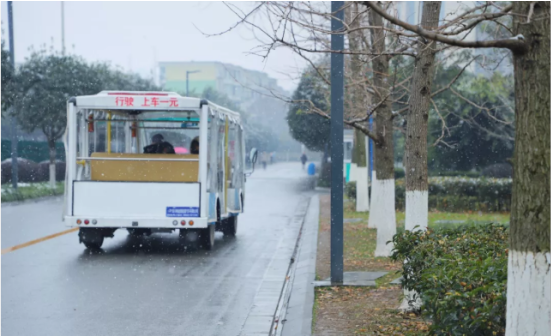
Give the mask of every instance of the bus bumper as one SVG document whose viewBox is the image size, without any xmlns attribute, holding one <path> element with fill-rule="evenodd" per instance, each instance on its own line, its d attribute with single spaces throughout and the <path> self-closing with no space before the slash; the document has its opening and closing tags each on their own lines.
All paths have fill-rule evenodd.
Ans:
<svg viewBox="0 0 551 336">
<path fill-rule="evenodd" d="M 189 218 L 178 218 L 174 217 L 160 218 L 138 218 L 116 217 L 105 217 L 83 216 L 78 217 L 74 216 L 65 216 L 65 225 L 69 227 L 81 227 L 92 228 L 96 227 L 101 228 L 155 228 L 178 229 L 182 228 L 186 229 L 199 228 L 207 228 L 208 224 L 208 220 L 206 217 L 202 218 L 193 217 Z M 81 224 L 77 224 L 79 220 Z M 89 224 L 85 224 L 87 220 Z"/>
</svg>

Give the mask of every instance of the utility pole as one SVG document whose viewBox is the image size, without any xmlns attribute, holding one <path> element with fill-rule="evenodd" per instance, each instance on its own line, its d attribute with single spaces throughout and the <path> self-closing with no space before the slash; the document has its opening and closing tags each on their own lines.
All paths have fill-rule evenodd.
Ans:
<svg viewBox="0 0 551 336">
<path fill-rule="evenodd" d="M 61 36 L 62 42 L 62 55 L 65 56 L 65 38 L 64 19 L 64 1 L 61 1 L 61 28 L 62 32 Z"/>
<path fill-rule="evenodd" d="M 331 1 L 331 11 L 334 15 L 331 20 L 331 49 L 334 53 L 331 53 L 331 125 L 330 129 L 331 153 L 331 239 L 330 243 L 331 257 L 331 285 L 343 284 L 344 277 L 343 258 L 343 142 L 344 123 L 343 121 L 344 97 L 344 58 L 342 53 L 335 53 L 335 51 L 340 51 L 344 50 L 344 37 L 343 33 L 344 11 L 344 1 Z"/>
<path fill-rule="evenodd" d="M 197 73 L 201 71 L 200 70 L 197 70 L 193 71 L 186 71 L 186 96 L 189 97 L 189 74 Z"/>
<path fill-rule="evenodd" d="M 15 115 L 16 111 L 15 107 L 16 103 L 13 100 L 11 108 L 12 115 L 11 124 L 12 130 L 11 153 L 12 182 L 13 189 L 17 190 L 18 184 L 18 153 L 17 149 L 18 145 L 17 140 L 17 127 Z M 8 21 L 9 37 L 10 55 L 10 59 L 13 71 L 15 73 L 14 46 L 14 39 L 13 16 L 13 6 L 12 1 L 8 1 Z"/>
</svg>

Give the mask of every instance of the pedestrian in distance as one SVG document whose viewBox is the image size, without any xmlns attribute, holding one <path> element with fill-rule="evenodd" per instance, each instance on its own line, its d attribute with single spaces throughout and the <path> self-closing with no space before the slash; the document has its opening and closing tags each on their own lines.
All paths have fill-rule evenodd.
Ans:
<svg viewBox="0 0 551 336">
<path fill-rule="evenodd" d="M 308 159 L 305 153 L 303 153 L 300 159 L 302 163 L 302 167 L 303 171 L 305 167 L 305 163 L 306 163 Z"/>
<path fill-rule="evenodd" d="M 265 171 L 267 166 L 268 160 L 268 153 L 266 152 L 262 152 L 261 157 L 261 161 L 264 169 Z"/>
</svg>

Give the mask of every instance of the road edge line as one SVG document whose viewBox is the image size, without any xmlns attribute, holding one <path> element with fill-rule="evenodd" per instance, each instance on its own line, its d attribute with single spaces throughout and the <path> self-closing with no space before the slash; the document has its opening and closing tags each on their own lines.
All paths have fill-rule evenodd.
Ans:
<svg viewBox="0 0 551 336">
<path fill-rule="evenodd" d="M 63 231 L 50 235 L 44 237 L 29 241 L 25 243 L 20 244 L 10 247 L 1 250 L 1 255 L 23 248 L 48 240 L 54 238 L 73 232 L 78 231 L 79 227 L 76 227 Z"/>
</svg>

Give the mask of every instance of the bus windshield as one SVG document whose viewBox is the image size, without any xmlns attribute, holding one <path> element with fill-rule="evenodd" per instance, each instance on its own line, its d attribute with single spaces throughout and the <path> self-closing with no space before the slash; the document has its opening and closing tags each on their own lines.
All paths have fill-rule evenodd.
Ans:
<svg viewBox="0 0 551 336">
<path fill-rule="evenodd" d="M 189 154 L 191 151 L 191 143 L 195 138 L 199 136 L 199 119 L 197 113 L 193 112 L 148 112 L 141 114 L 138 118 L 138 127 L 141 132 L 143 147 L 152 143 L 154 136 L 160 135 L 164 142 L 170 143 L 174 148 L 176 154 Z"/>
</svg>

